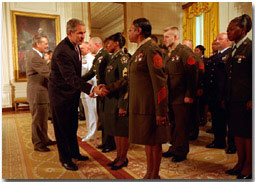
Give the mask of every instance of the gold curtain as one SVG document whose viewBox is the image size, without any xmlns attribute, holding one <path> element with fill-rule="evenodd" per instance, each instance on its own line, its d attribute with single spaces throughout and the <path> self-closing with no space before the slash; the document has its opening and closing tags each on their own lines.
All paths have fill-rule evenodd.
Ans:
<svg viewBox="0 0 255 182">
<path fill-rule="evenodd" d="M 209 56 L 212 51 L 212 49 L 211 45 L 213 41 L 214 40 L 215 40 L 219 32 L 219 7 L 218 2 L 197 2 L 193 4 L 189 7 L 185 9 L 184 8 L 183 23 L 183 40 L 188 39 L 188 40 L 192 40 L 194 44 L 196 41 L 196 17 L 202 15 L 200 14 L 204 13 L 203 25 L 204 31 L 204 47 L 206 48 L 205 55 L 205 56 Z M 197 45 L 193 45 L 194 47 Z"/>
</svg>

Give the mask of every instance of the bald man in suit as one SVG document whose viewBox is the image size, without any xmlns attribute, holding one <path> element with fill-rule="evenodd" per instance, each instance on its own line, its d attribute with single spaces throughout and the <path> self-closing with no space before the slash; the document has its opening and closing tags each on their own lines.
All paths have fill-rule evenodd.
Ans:
<svg viewBox="0 0 255 182">
<path fill-rule="evenodd" d="M 33 38 L 32 49 L 27 60 L 27 72 L 26 70 L 27 78 L 27 97 L 30 109 L 32 116 L 32 142 L 34 146 L 34 151 L 46 152 L 51 150 L 46 146 L 56 144 L 56 142 L 49 139 L 47 134 L 48 124 L 47 126 L 48 116 L 48 106 L 49 102 L 48 89 L 48 82 L 50 71 L 46 61 L 42 58 L 43 54 L 47 52 L 48 44 L 48 38 L 44 35 L 35 35 Z"/>
</svg>

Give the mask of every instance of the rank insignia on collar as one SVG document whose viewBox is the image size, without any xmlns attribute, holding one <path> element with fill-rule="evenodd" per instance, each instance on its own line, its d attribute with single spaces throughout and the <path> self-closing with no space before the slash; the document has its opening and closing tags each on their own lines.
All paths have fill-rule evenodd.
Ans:
<svg viewBox="0 0 255 182">
<path fill-rule="evenodd" d="M 242 43 L 245 45 L 248 43 L 245 41 Z"/>
</svg>

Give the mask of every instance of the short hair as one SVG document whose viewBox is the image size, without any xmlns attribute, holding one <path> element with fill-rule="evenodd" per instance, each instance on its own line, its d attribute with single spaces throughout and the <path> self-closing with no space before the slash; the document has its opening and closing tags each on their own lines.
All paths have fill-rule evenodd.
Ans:
<svg viewBox="0 0 255 182">
<path fill-rule="evenodd" d="M 108 37 L 108 40 L 111 40 L 115 42 L 119 42 L 119 45 L 121 49 L 125 44 L 125 39 L 121 33 L 119 32 L 117 33 L 116 33 Z"/>
<path fill-rule="evenodd" d="M 50 54 L 53 53 L 53 52 L 54 51 L 50 50 L 46 53 Z"/>
<path fill-rule="evenodd" d="M 102 39 L 99 37 L 92 37 L 90 40 L 94 43 L 96 43 L 100 45 L 103 45 Z"/>
<path fill-rule="evenodd" d="M 150 23 L 149 20 L 148 20 L 145 18 L 140 18 L 138 19 L 137 19 L 133 21 L 133 25 L 138 28 L 140 27 L 142 31 L 143 36 L 146 38 L 150 37 L 151 36 L 151 32 L 152 28 Z"/>
<path fill-rule="evenodd" d="M 244 28 L 246 29 L 246 33 L 248 33 L 251 29 L 252 25 L 252 21 L 250 16 L 246 14 L 242 14 L 244 15 L 237 17 L 230 21 L 236 23 L 236 25 L 240 27 L 240 28 Z"/>
<path fill-rule="evenodd" d="M 37 42 L 38 43 L 41 43 L 41 41 L 42 43 L 41 38 L 45 38 L 48 39 L 46 35 L 42 34 L 38 34 L 34 35 L 34 36 L 32 40 L 32 46 L 35 47 L 36 47 Z"/>
<path fill-rule="evenodd" d="M 90 43 L 86 41 L 85 41 L 81 43 L 87 45 Z"/>
<path fill-rule="evenodd" d="M 168 27 L 164 29 L 164 32 L 166 32 L 170 30 L 171 30 L 175 33 L 174 34 L 178 36 L 179 39 L 180 33 L 179 28 L 174 26 L 172 27 Z"/>
<path fill-rule="evenodd" d="M 75 32 L 76 30 L 77 25 L 80 25 L 85 26 L 84 22 L 78 19 L 72 18 L 74 19 L 70 19 L 67 23 L 66 30 L 67 35 L 68 33 L 68 31 Z"/>
<path fill-rule="evenodd" d="M 198 48 L 202 53 L 203 56 L 205 51 L 206 50 L 203 45 L 197 45 L 196 48 Z"/>
<path fill-rule="evenodd" d="M 183 45 L 185 45 L 189 47 L 192 49 L 193 49 L 193 41 L 191 40 L 185 39 L 184 41 L 183 39 Z M 184 43 L 185 41 L 187 43 L 185 44 Z"/>
<path fill-rule="evenodd" d="M 158 43 L 158 39 L 157 36 L 153 35 L 150 36 L 152 40 L 153 39 L 156 43 Z"/>
</svg>

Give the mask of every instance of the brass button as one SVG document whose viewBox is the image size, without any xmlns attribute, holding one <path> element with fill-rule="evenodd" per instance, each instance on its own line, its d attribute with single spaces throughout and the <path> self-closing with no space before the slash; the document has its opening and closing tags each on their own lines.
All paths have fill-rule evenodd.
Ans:
<svg viewBox="0 0 255 182">
<path fill-rule="evenodd" d="M 215 75 L 211 74 L 211 78 L 212 77 Z"/>
<path fill-rule="evenodd" d="M 214 82 L 212 81 L 214 80 L 210 80 L 210 83 Z"/>
<path fill-rule="evenodd" d="M 214 68 L 210 69 L 213 71 L 214 71 Z"/>
<path fill-rule="evenodd" d="M 229 80 L 230 79 L 233 77 L 229 76 Z"/>
</svg>

